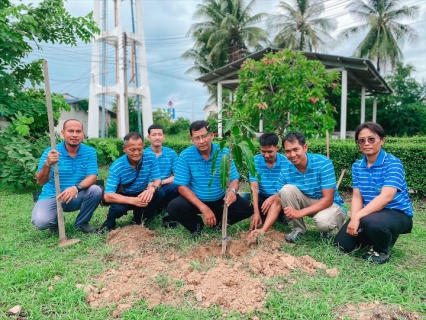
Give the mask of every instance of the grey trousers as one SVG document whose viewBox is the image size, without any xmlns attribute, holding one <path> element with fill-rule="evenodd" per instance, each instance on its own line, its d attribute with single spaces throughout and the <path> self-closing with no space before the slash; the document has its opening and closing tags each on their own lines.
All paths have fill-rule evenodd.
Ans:
<svg viewBox="0 0 426 320">
<path fill-rule="evenodd" d="M 343 211 L 341 207 L 334 203 L 329 207 L 320 211 L 312 216 L 317 229 L 322 232 L 329 232 L 332 230 L 341 228 L 343 224 L 346 215 Z M 294 185 L 285 185 L 279 192 L 279 196 L 282 208 L 288 207 L 292 207 L 297 210 L 300 210 L 309 206 L 319 200 L 308 197 L 304 194 Z M 304 234 L 306 231 L 305 223 L 303 218 L 301 218 L 292 220 L 293 228 Z"/>
</svg>

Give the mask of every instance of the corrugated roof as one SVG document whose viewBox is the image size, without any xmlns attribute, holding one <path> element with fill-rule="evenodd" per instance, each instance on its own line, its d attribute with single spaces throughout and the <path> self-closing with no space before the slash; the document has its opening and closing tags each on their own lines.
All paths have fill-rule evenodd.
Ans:
<svg viewBox="0 0 426 320">
<path fill-rule="evenodd" d="M 326 69 L 344 68 L 348 72 L 348 90 L 361 90 L 362 87 L 365 87 L 367 92 L 373 94 L 377 93 L 382 94 L 389 94 L 393 92 L 376 69 L 370 60 L 366 59 L 341 56 L 309 52 L 303 52 L 307 59 L 312 60 L 317 60 L 323 63 Z M 238 79 L 238 71 L 244 61 L 248 58 L 255 60 L 260 60 L 266 53 L 273 52 L 277 52 L 283 49 L 269 47 L 251 54 L 244 58 L 236 61 L 213 71 L 195 80 L 205 83 L 207 85 L 217 85 L 218 81 L 229 80 L 233 80 Z M 238 87 L 238 83 L 224 83 L 223 87 L 233 90 Z"/>
</svg>

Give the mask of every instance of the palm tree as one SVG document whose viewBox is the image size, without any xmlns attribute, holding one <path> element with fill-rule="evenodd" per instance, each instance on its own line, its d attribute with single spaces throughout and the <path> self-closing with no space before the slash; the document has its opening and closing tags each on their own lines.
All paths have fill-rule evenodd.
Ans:
<svg viewBox="0 0 426 320">
<path fill-rule="evenodd" d="M 261 45 L 268 43 L 268 32 L 256 26 L 257 23 L 267 16 L 264 12 L 251 16 L 251 12 L 257 0 L 251 0 L 246 6 L 244 0 L 204 0 L 202 4 L 197 5 L 196 11 L 194 14 L 194 19 L 204 19 L 204 21 L 198 22 L 192 25 L 188 33 L 191 36 L 195 39 L 195 43 L 194 48 L 184 53 L 183 58 L 192 59 L 196 62 L 204 61 L 212 67 L 217 68 L 242 58 L 246 54 L 249 49 L 260 49 Z M 197 57 L 197 53 L 204 56 L 202 57 Z"/>
<path fill-rule="evenodd" d="M 329 45 L 333 39 L 330 32 L 336 29 L 337 23 L 335 19 L 323 18 L 318 17 L 325 11 L 324 0 L 295 0 L 292 4 L 281 1 L 278 6 L 283 12 L 272 16 L 269 29 L 271 33 L 278 32 L 274 39 L 274 45 L 278 47 L 301 51 L 306 50 L 315 52 L 327 44 Z"/>
<path fill-rule="evenodd" d="M 366 2 L 362 0 L 353 0 L 346 7 L 353 16 L 363 24 L 348 28 L 341 32 L 340 38 L 347 39 L 353 36 L 367 31 L 367 35 L 358 46 L 353 54 L 357 57 L 366 57 L 377 62 L 377 69 L 380 73 L 380 67 L 390 63 L 392 69 L 395 67 L 397 62 L 403 60 L 403 55 L 400 47 L 406 42 L 413 44 L 418 41 L 418 35 L 414 28 L 398 22 L 398 20 L 407 18 L 411 19 L 415 18 L 419 10 L 419 6 L 400 6 L 400 0 L 367 0 Z"/>
</svg>

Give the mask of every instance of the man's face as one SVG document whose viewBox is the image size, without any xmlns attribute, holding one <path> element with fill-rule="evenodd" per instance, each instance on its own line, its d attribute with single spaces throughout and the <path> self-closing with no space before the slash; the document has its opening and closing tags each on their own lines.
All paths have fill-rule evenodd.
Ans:
<svg viewBox="0 0 426 320">
<path fill-rule="evenodd" d="M 77 147 L 83 141 L 84 137 L 84 133 L 82 124 L 78 121 L 68 121 L 65 125 L 63 131 L 62 129 L 61 133 L 64 138 L 66 144 L 72 147 Z"/>
<path fill-rule="evenodd" d="M 166 135 L 164 134 L 162 129 L 152 129 L 151 128 L 150 133 L 147 137 L 150 142 L 152 146 L 157 147 L 161 147 Z"/>
<path fill-rule="evenodd" d="M 192 131 L 192 134 L 191 139 L 193 143 L 200 152 L 203 152 L 208 151 L 211 145 L 212 137 L 205 127 L 201 129 L 196 131 Z"/>
<path fill-rule="evenodd" d="M 286 140 L 284 143 L 284 151 L 286 156 L 289 161 L 293 163 L 296 167 L 299 166 L 307 161 L 307 157 L 306 153 L 308 149 L 308 145 L 306 144 L 302 146 L 303 145 L 300 145 L 299 141 L 296 140 L 292 143 Z"/>
<path fill-rule="evenodd" d="M 260 151 L 265 160 L 266 163 L 269 164 L 274 164 L 276 161 L 276 155 L 279 149 L 279 146 L 275 146 L 271 145 L 272 146 L 260 146 Z"/>
<path fill-rule="evenodd" d="M 131 163 L 138 163 L 141 158 L 143 154 L 143 149 L 144 145 L 142 139 L 129 139 L 126 146 L 123 146 L 123 149 Z"/>
</svg>

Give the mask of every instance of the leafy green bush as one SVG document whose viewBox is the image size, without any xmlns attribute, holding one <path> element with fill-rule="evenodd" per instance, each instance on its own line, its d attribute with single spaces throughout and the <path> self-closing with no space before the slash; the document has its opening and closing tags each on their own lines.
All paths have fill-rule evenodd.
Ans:
<svg viewBox="0 0 426 320">
<path fill-rule="evenodd" d="M 105 165 L 110 164 L 123 154 L 123 150 L 122 148 L 123 144 L 123 140 L 118 139 L 114 138 L 105 139 L 99 138 L 94 138 L 90 139 L 86 139 L 85 144 L 93 147 L 96 151 L 98 159 L 98 165 Z"/>
</svg>

